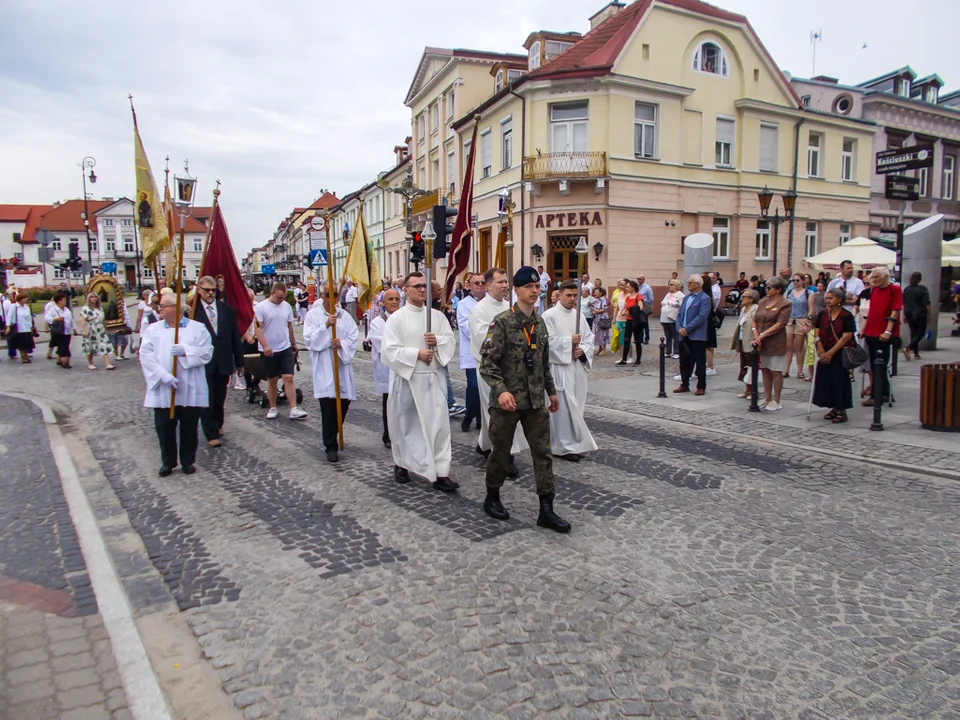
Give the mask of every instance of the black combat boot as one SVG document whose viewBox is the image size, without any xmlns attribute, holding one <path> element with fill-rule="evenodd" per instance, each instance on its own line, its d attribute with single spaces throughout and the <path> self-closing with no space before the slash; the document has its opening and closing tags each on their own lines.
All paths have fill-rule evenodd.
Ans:
<svg viewBox="0 0 960 720">
<path fill-rule="evenodd" d="M 402 484 L 409 483 L 410 479 L 409 472 L 405 469 L 398 466 L 394 466 L 394 478 L 396 482 Z"/>
<path fill-rule="evenodd" d="M 500 489 L 487 487 L 486 498 L 483 504 L 484 511 L 491 517 L 495 519 L 504 521 L 509 519 L 509 514 L 503 505 L 500 498 Z"/>
<path fill-rule="evenodd" d="M 432 483 L 433 487 L 444 492 L 453 492 L 459 488 L 459 484 L 453 481 L 448 477 L 439 477 Z"/>
<path fill-rule="evenodd" d="M 540 505 L 540 511 L 537 522 L 537 526 L 548 528 L 554 530 L 559 533 L 568 533 L 571 528 L 570 524 L 554 512 L 553 501 L 556 493 L 551 493 L 547 495 L 539 495 Z"/>
<path fill-rule="evenodd" d="M 485 459 L 488 458 L 491 453 L 491 450 L 482 450 L 478 444 L 475 449 L 475 453 L 482 455 Z"/>
<path fill-rule="evenodd" d="M 515 463 L 514 455 L 511 455 L 509 459 L 508 470 L 507 468 L 506 475 L 509 477 L 516 477 L 519 475 L 519 471 Z"/>
</svg>

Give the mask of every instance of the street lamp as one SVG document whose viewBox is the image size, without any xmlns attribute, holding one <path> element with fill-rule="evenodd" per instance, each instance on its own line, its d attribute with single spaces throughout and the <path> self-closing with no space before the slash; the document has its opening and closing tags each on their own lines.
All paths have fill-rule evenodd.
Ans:
<svg viewBox="0 0 960 720">
<path fill-rule="evenodd" d="M 88 205 L 88 200 L 86 186 L 87 179 L 92 184 L 96 183 L 97 177 L 93 169 L 96 164 L 96 159 L 88 155 L 78 165 L 81 169 L 82 173 L 83 187 L 83 200 L 84 206 L 83 219 L 87 240 L 88 262 L 92 267 L 92 253 Z M 84 279 L 86 279 L 86 273 L 84 273 Z M 86 173 L 89 168 L 89 175 Z"/>
<path fill-rule="evenodd" d="M 797 197 L 797 193 L 791 189 L 782 195 L 784 215 L 780 215 L 779 208 L 776 208 L 774 216 L 770 217 L 768 213 L 774 194 L 766 185 L 763 190 L 757 193 L 761 209 L 761 217 L 773 224 L 773 246 L 772 257 L 773 269 L 771 277 L 775 276 L 778 271 L 777 265 L 778 255 L 779 225 L 793 218 Z"/>
<path fill-rule="evenodd" d="M 589 250 L 586 236 L 580 236 L 575 249 L 578 257 L 577 293 L 576 308 L 576 319 L 575 332 L 580 334 L 581 305 L 581 299 L 583 283 L 582 279 L 585 267 L 586 256 Z"/>
</svg>

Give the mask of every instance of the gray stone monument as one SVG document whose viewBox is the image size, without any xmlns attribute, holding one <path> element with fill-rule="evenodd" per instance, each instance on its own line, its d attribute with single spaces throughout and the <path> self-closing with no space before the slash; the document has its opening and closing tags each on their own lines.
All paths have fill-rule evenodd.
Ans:
<svg viewBox="0 0 960 720">
<path fill-rule="evenodd" d="M 908 227 L 904 233 L 901 273 L 901 286 L 906 289 L 912 272 L 919 271 L 922 275 L 922 283 L 930 290 L 932 315 L 928 330 L 933 331 L 930 339 L 921 341 L 920 350 L 935 350 L 937 345 L 937 333 L 942 252 L 943 228 L 943 214 L 937 214 Z M 905 319 L 900 333 L 906 339 L 910 332 L 903 333 L 907 327 Z"/>
<path fill-rule="evenodd" d="M 712 235 L 707 233 L 695 233 L 686 237 L 684 241 L 684 257 L 681 283 L 685 293 L 687 292 L 686 281 L 692 274 L 704 274 L 713 270 L 713 257 L 714 239 Z"/>
</svg>

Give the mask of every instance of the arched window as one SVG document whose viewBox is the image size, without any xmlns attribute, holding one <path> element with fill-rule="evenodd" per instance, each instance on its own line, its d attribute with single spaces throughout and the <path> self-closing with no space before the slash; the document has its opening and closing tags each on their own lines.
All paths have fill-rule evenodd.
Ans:
<svg viewBox="0 0 960 720">
<path fill-rule="evenodd" d="M 529 51 L 528 68 L 530 70 L 534 70 L 540 67 L 541 61 L 541 45 L 540 41 L 536 41 L 531 46 Z"/>
<path fill-rule="evenodd" d="M 712 42 L 706 41 L 701 44 L 694 53 L 693 60 L 693 69 L 702 72 L 720 75 L 724 77 L 729 77 L 729 66 L 726 54 L 718 45 Z"/>
<path fill-rule="evenodd" d="M 504 87 L 504 72 L 502 69 L 497 71 L 495 79 L 495 92 L 497 92 Z"/>
</svg>

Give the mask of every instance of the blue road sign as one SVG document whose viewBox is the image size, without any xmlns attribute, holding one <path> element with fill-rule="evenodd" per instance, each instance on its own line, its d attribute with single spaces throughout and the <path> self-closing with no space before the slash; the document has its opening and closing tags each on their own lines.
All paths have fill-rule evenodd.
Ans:
<svg viewBox="0 0 960 720">
<path fill-rule="evenodd" d="M 275 264 L 262 264 L 261 267 L 261 273 L 265 275 L 275 275 Z"/>
<path fill-rule="evenodd" d="M 117 264 L 114 262 L 103 262 L 101 265 L 101 270 L 105 273 L 115 273 L 117 270 Z"/>
<path fill-rule="evenodd" d="M 327 253 L 325 249 L 316 249 L 310 251 L 310 264 L 312 268 L 326 267 L 328 263 L 327 260 Z"/>
</svg>

